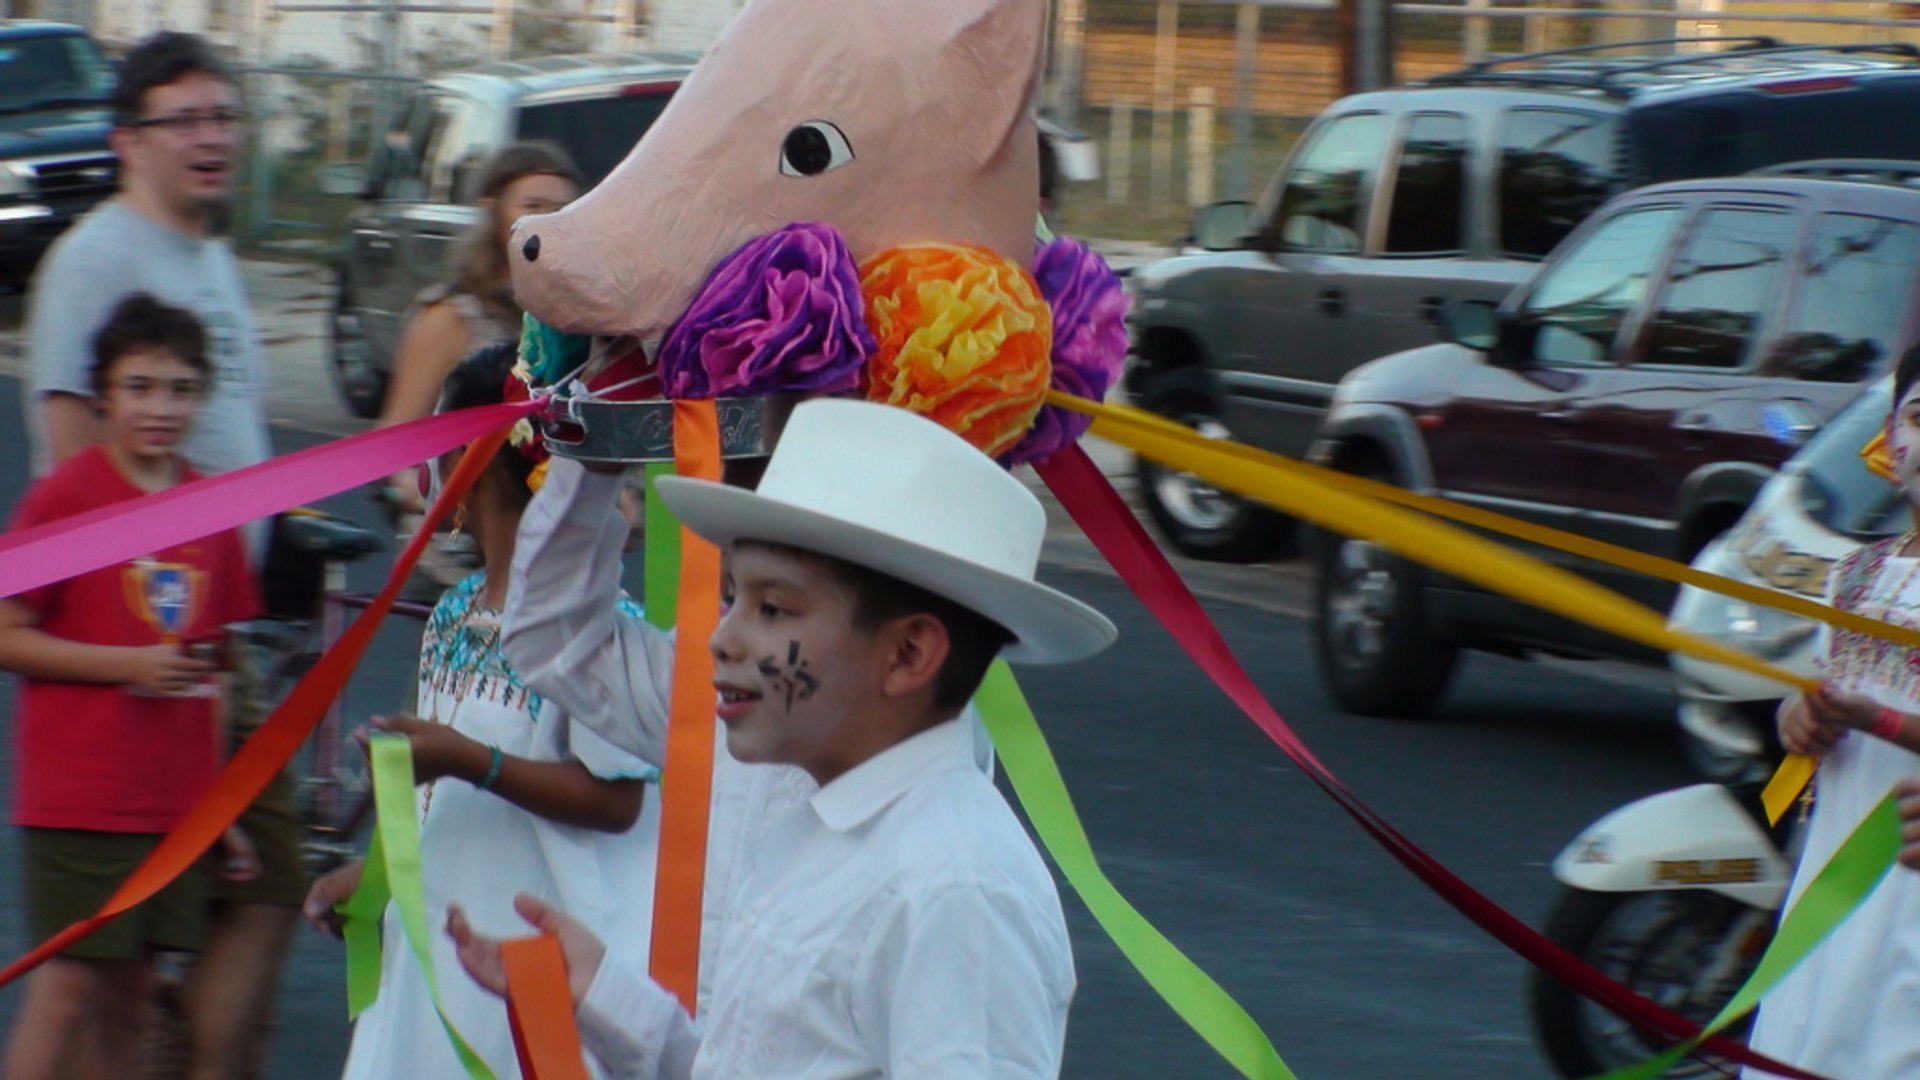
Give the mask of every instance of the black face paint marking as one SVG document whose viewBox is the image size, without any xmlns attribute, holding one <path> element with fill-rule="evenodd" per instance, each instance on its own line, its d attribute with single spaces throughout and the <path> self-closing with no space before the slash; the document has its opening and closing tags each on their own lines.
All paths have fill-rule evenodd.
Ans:
<svg viewBox="0 0 1920 1080">
<path fill-rule="evenodd" d="M 809 699 L 820 687 L 820 680 L 807 670 L 808 662 L 800 656 L 800 643 L 796 640 L 790 640 L 787 663 L 784 668 L 771 656 L 761 658 L 756 665 L 758 672 L 768 680 L 769 688 L 775 693 L 784 697 L 786 711 L 790 711 L 795 703 Z"/>
</svg>

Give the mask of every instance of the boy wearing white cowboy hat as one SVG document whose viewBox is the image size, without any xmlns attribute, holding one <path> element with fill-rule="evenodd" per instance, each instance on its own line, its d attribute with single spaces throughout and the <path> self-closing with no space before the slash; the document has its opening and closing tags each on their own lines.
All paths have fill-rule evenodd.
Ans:
<svg viewBox="0 0 1920 1080">
<path fill-rule="evenodd" d="M 715 754 L 715 798 L 777 765 L 797 766 L 818 790 L 739 830 L 756 850 L 719 927 L 711 1000 L 697 1028 L 664 989 L 604 958 L 600 944 L 559 912 L 528 902 L 521 914 L 561 937 L 586 1044 L 611 1076 L 1049 1076 L 1057 1074 L 1074 980 L 1068 939 L 1052 879 L 1016 818 L 975 762 L 972 729 L 956 720 L 994 657 L 1054 664 L 1088 657 L 1112 642 L 1116 631 L 1098 612 L 1033 580 L 1046 522 L 1037 500 L 994 462 L 939 425 L 889 406 L 825 399 L 797 407 L 756 493 L 678 477 L 660 480 L 661 496 L 692 530 L 728 550 L 727 609 L 711 640 L 725 752 Z M 509 600 L 509 640 L 518 621 L 572 644 L 575 654 L 622 652 L 642 728 L 663 730 L 672 658 L 665 634 L 612 643 L 592 607 L 534 603 L 525 577 Z M 607 532 L 606 509 L 587 510 L 578 493 L 596 482 L 576 465 L 559 463 L 523 522 L 522 561 L 564 550 L 568 534 Z M 456 909 L 449 922 L 466 968 L 485 986 L 503 988 L 497 942 L 473 932 Z M 572 591 L 590 597 L 608 568 L 594 565 Z M 563 671 L 569 646 L 557 646 L 545 667 Z"/>
</svg>

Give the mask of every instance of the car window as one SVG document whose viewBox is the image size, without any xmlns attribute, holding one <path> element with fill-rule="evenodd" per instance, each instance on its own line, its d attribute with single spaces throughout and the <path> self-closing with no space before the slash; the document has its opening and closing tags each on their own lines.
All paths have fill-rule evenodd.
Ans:
<svg viewBox="0 0 1920 1080">
<path fill-rule="evenodd" d="M 496 133 L 489 116 L 477 103 L 462 97 L 446 95 L 437 99 L 435 107 L 437 118 L 431 127 L 423 172 L 430 198 L 438 202 L 463 204 L 471 202 L 478 193 L 473 190 L 489 157 L 496 149 Z"/>
<path fill-rule="evenodd" d="M 1361 250 L 1365 215 L 1364 201 L 1373 175 L 1385 151 L 1391 127 L 1387 116 L 1367 112 L 1341 117 L 1324 126 L 1295 160 L 1282 191 L 1274 234 L 1281 246 L 1298 251 L 1352 252 Z"/>
<path fill-rule="evenodd" d="M 551 140 L 566 149 L 582 172 L 588 189 L 595 185 L 615 168 L 664 110 L 671 96 L 672 88 L 643 88 L 644 92 L 615 93 L 609 96 L 530 104 L 519 110 L 518 138 Z"/>
<path fill-rule="evenodd" d="M 1885 368 L 1899 347 L 1898 338 L 1914 288 L 1914 272 L 1920 265 L 1920 225 L 1857 214 L 1829 213 L 1818 217 L 1808 249 L 1795 311 L 1775 351 L 1775 360 L 1786 372 L 1809 381 L 1858 382 Z"/>
<path fill-rule="evenodd" d="M 1465 118 L 1459 114 L 1427 113 L 1414 115 L 1408 123 L 1394 182 L 1385 251 L 1396 254 L 1445 254 L 1463 250 L 1468 127 Z"/>
<path fill-rule="evenodd" d="M 1868 78 L 1790 76 L 1784 85 L 1760 86 L 1654 104 L 1635 109 L 1628 127 L 1644 181 L 1733 175 L 1787 162 L 1831 158 L 1913 159 L 1920 156 L 1920 130 L 1913 125 L 1887 122 L 1888 117 L 1913 115 L 1920 106 L 1920 80 L 1911 71 Z M 1819 87 L 1816 93 L 1804 89 L 1810 82 Z"/>
<path fill-rule="evenodd" d="M 51 100 L 84 99 L 106 101 L 115 83 L 114 71 L 89 38 L 76 34 L 18 37 L 0 44 L 0 109 L 15 110 L 31 109 L 35 103 Z"/>
<path fill-rule="evenodd" d="M 1521 309 L 1521 320 L 1538 328 L 1533 354 L 1540 363 L 1560 365 L 1593 365 L 1607 362 L 1622 323 L 1644 296 L 1648 277 L 1654 273 L 1684 213 L 1679 206 L 1640 207 L 1617 214 L 1594 228 L 1542 273 Z"/>
<path fill-rule="evenodd" d="M 1867 391 L 1822 428 L 1796 457 L 1796 464 L 1803 467 L 1798 493 L 1801 508 L 1813 521 L 1840 534 L 1862 538 L 1893 534 L 1911 526 L 1912 522 L 1899 487 L 1867 469 L 1859 450 L 1884 427 L 1891 407 L 1890 380 Z"/>
<path fill-rule="evenodd" d="M 445 119 L 436 107 L 436 94 L 422 92 L 412 99 L 383 138 L 377 153 L 375 172 L 384 198 L 414 202 L 427 197 L 426 164 L 429 150 L 439 122 Z"/>
<path fill-rule="evenodd" d="M 1641 363 L 1738 370 L 1745 365 L 1792 246 L 1797 217 L 1787 210 L 1752 207 L 1721 207 L 1705 212 L 1670 269 L 1661 297 L 1649 321 Z"/>
<path fill-rule="evenodd" d="M 1542 258 L 1606 200 L 1614 181 L 1615 121 L 1608 115 L 1578 110 L 1523 108 L 1511 110 L 1505 117 L 1501 138 L 1497 190 L 1500 248 L 1504 253 L 1527 258 Z"/>
</svg>

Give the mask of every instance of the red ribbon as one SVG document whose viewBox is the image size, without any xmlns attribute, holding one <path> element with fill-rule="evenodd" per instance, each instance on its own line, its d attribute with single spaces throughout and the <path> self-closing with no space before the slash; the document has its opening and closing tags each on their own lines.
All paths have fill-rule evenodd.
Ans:
<svg viewBox="0 0 1920 1080">
<path fill-rule="evenodd" d="M 1076 443 L 1034 466 L 1060 503 L 1159 622 L 1225 694 L 1378 844 L 1453 907 L 1510 949 L 1595 1002 L 1644 1029 L 1679 1042 L 1699 1036 L 1700 1025 L 1627 989 L 1538 933 L 1466 883 L 1387 822 L 1312 754 L 1257 689 L 1207 614 L 1100 470 Z M 1770 1059 L 1732 1040 L 1714 1035 L 1698 1049 L 1798 1080 L 1822 1080 L 1817 1075 Z"/>
<path fill-rule="evenodd" d="M 508 990 L 507 1003 L 510 1027 L 523 1076 L 535 1080 L 589 1080 L 584 1063 L 564 955 L 556 937 L 543 935 L 505 941 L 501 946 Z"/>
</svg>

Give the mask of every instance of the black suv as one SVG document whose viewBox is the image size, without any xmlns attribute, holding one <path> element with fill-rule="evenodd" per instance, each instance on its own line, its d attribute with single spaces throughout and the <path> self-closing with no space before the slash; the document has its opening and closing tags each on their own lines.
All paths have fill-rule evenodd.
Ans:
<svg viewBox="0 0 1920 1080">
<path fill-rule="evenodd" d="M 1368 359 L 1437 341 L 1448 305 L 1467 300 L 1497 302 L 1536 271 L 1539 260 L 1612 194 L 1655 181 L 1732 175 L 1810 157 L 1920 159 L 1920 126 L 1889 119 L 1920 113 L 1920 52 L 1909 46 L 1803 46 L 1756 38 L 1685 44 L 1725 51 L 1644 56 L 1655 43 L 1570 50 L 1489 61 L 1421 84 L 1341 99 L 1311 125 L 1258 204 L 1218 203 L 1196 217 L 1195 242 L 1209 249 L 1137 269 L 1128 391 L 1136 403 L 1204 429 L 1292 456 L 1304 455 L 1342 377 Z M 1146 508 L 1175 546 L 1193 557 L 1253 560 L 1274 552 L 1292 533 L 1288 522 L 1175 473 L 1141 465 Z"/>
<path fill-rule="evenodd" d="M 0 21 L 0 285 L 22 285 L 48 247 L 76 218 L 115 191 L 117 163 L 107 143 L 112 120 L 108 103 L 116 78 L 114 67 L 81 27 L 47 22 Z"/>
</svg>

